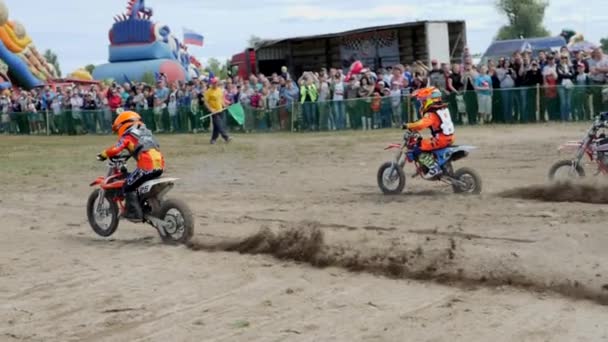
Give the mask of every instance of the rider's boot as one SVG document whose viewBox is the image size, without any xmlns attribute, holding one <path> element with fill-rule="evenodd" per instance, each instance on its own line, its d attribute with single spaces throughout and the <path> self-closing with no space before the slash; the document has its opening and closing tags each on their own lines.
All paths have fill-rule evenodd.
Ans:
<svg viewBox="0 0 608 342">
<path fill-rule="evenodd" d="M 125 202 L 126 200 L 125 207 L 125 211 L 124 218 L 134 221 L 141 221 L 143 218 L 143 211 L 139 203 L 137 192 L 133 191 L 134 192 L 129 192 L 125 194 Z"/>
<path fill-rule="evenodd" d="M 428 168 L 428 172 L 422 176 L 425 179 L 429 180 L 441 175 L 442 172 L 438 164 L 433 157 L 434 156 L 430 153 L 422 153 L 419 158 L 420 163 Z"/>
</svg>

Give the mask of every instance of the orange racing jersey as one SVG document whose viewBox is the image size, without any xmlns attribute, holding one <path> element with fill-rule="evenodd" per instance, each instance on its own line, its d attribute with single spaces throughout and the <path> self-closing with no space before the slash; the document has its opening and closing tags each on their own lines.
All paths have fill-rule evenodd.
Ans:
<svg viewBox="0 0 608 342">
<path fill-rule="evenodd" d="M 136 159 L 138 168 L 146 171 L 157 170 L 163 170 L 165 166 L 164 158 L 159 149 L 159 145 L 158 143 L 149 130 L 142 125 L 138 125 L 128 129 L 119 139 L 117 144 L 103 151 L 101 155 L 107 158 L 115 156 L 122 152 L 125 148 Z"/>
<path fill-rule="evenodd" d="M 454 127 L 449 110 L 446 105 L 439 105 L 437 106 L 431 106 L 420 120 L 413 123 L 408 123 L 406 128 L 415 131 L 420 131 L 424 129 L 429 128 L 433 137 L 440 135 L 450 136 L 454 134 Z"/>
</svg>

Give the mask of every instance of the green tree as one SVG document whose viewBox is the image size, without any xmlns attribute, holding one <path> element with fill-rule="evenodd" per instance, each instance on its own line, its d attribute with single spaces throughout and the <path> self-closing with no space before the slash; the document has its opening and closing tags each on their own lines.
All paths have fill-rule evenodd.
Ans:
<svg viewBox="0 0 608 342">
<path fill-rule="evenodd" d="M 262 45 L 263 41 L 263 39 L 257 36 L 253 35 L 249 38 L 248 43 L 248 47 L 256 49 Z"/>
<path fill-rule="evenodd" d="M 608 52 L 608 38 L 603 38 L 601 39 L 600 40 L 600 45 L 601 49 L 605 52 Z"/>
<path fill-rule="evenodd" d="M 156 84 L 156 79 L 155 75 L 151 72 L 147 72 L 142 75 L 142 82 L 148 85 L 152 85 Z"/>
<path fill-rule="evenodd" d="M 228 75 L 228 73 L 227 64 L 222 64 L 218 59 L 214 58 L 209 58 L 207 62 L 207 67 L 205 68 L 205 72 L 210 72 L 221 79 L 225 79 Z"/>
<path fill-rule="evenodd" d="M 496 5 L 498 10 L 508 18 L 509 24 L 500 28 L 495 39 L 500 40 L 525 38 L 540 37 L 545 37 L 551 34 L 542 24 L 544 19 L 545 11 L 549 3 L 545 0 L 497 0 Z"/>
<path fill-rule="evenodd" d="M 90 64 L 85 66 L 85 70 L 86 70 L 91 74 L 92 74 L 95 68 L 95 65 Z"/>
<path fill-rule="evenodd" d="M 53 50 L 47 49 L 44 53 L 44 57 L 48 63 L 52 65 L 55 69 L 57 76 L 61 78 L 62 74 L 58 60 L 57 54 L 52 51 Z"/>
</svg>

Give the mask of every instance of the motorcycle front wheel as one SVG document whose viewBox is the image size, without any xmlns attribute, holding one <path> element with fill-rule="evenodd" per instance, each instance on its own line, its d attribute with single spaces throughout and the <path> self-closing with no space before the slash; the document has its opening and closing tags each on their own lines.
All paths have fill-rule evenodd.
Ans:
<svg viewBox="0 0 608 342">
<path fill-rule="evenodd" d="M 386 162 L 380 166 L 377 175 L 377 181 L 378 185 L 382 192 L 386 195 L 393 195 L 400 194 L 403 190 L 405 186 L 406 181 L 404 172 L 402 168 L 398 166 L 394 166 L 393 162 Z"/>
<path fill-rule="evenodd" d="M 115 202 L 110 200 L 107 196 L 103 196 L 100 203 L 99 189 L 92 192 L 87 201 L 87 217 L 90 225 L 94 232 L 100 236 L 104 237 L 108 237 L 115 233 L 119 222 L 119 211 L 118 206 Z"/>
<path fill-rule="evenodd" d="M 177 199 L 168 199 L 162 203 L 159 213 L 158 218 L 164 221 L 164 231 L 167 236 L 161 236 L 163 242 L 170 243 L 175 243 L 186 244 L 192 238 L 194 231 L 194 220 L 192 212 L 186 203 Z"/>
<path fill-rule="evenodd" d="M 453 175 L 453 178 L 459 181 L 459 183 L 454 183 L 452 185 L 454 193 L 461 194 L 480 194 L 482 190 L 482 183 L 481 178 L 475 170 L 466 167 L 456 170 Z"/>
<path fill-rule="evenodd" d="M 584 170 L 580 164 L 577 164 L 575 168 L 572 160 L 562 160 L 557 162 L 550 168 L 549 172 L 548 177 L 550 181 L 569 180 L 586 177 Z M 561 172 L 566 173 L 563 177 Z"/>
</svg>

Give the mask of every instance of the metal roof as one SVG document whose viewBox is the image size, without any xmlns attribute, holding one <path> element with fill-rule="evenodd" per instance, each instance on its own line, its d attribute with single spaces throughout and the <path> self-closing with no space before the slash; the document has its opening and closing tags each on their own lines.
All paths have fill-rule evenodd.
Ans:
<svg viewBox="0 0 608 342">
<path fill-rule="evenodd" d="M 276 39 L 267 39 L 262 41 L 256 48 L 256 50 L 289 41 L 295 42 L 316 39 L 325 39 L 332 38 L 373 31 L 377 31 L 424 25 L 427 23 L 465 23 L 465 20 L 426 20 L 424 21 L 408 22 L 396 24 L 383 25 L 350 30 L 341 32 L 330 33 L 326 34 L 304 36 Z"/>
<path fill-rule="evenodd" d="M 489 57 L 508 56 L 517 51 L 522 51 L 526 49 L 529 49 L 533 51 L 542 50 L 548 50 L 566 45 L 565 39 L 560 36 L 555 37 L 531 38 L 505 40 L 495 41 L 489 46 L 484 54 L 484 57 Z"/>
</svg>

